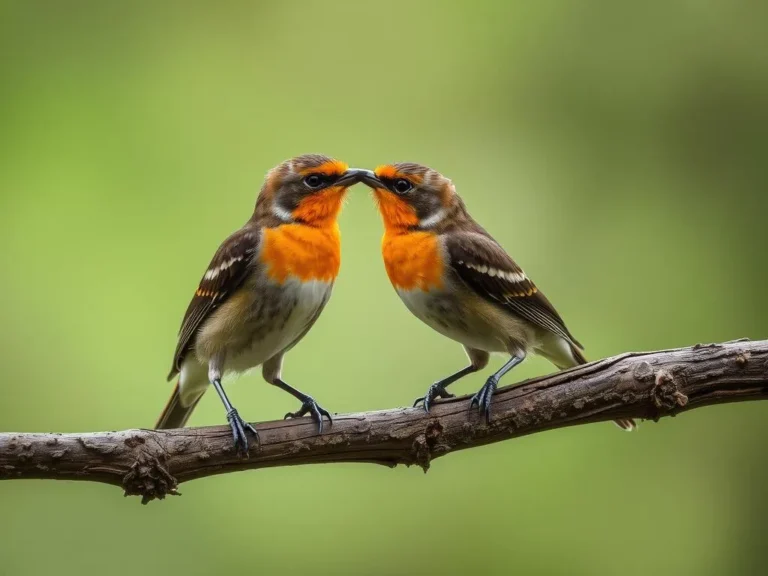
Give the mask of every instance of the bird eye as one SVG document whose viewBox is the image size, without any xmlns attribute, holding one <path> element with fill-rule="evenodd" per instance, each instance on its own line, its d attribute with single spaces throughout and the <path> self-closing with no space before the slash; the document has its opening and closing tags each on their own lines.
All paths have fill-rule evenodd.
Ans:
<svg viewBox="0 0 768 576">
<path fill-rule="evenodd" d="M 396 180 L 393 184 L 393 187 L 396 192 L 400 194 L 403 194 L 409 191 L 413 187 L 409 180 L 401 178 Z"/>
<path fill-rule="evenodd" d="M 311 174 L 304 179 L 304 182 L 307 187 L 314 189 L 321 187 L 324 183 L 324 179 L 320 175 L 316 174 Z"/>
</svg>

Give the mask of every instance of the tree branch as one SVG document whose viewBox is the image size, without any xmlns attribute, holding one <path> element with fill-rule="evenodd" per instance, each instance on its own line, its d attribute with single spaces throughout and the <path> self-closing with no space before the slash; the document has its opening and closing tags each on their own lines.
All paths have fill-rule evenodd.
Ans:
<svg viewBox="0 0 768 576">
<path fill-rule="evenodd" d="M 451 452 L 555 428 L 630 417 L 654 420 L 706 405 L 768 398 L 768 341 L 739 341 L 648 353 L 629 353 L 497 390 L 494 398 L 490 425 L 468 406 L 467 397 L 438 402 L 429 415 L 420 409 L 406 408 L 336 416 L 332 427 L 319 436 L 310 418 L 257 424 L 262 445 L 251 447 L 249 459 L 237 457 L 228 426 L 158 431 L 142 430 L 80 434 L 0 433 L 0 479 L 56 479 L 96 481 L 121 486 L 127 495 L 141 495 L 143 503 L 175 493 L 179 483 L 211 475 L 274 466 L 345 462 L 370 462 L 389 466 L 417 464 L 427 471 L 431 460 Z"/>
</svg>

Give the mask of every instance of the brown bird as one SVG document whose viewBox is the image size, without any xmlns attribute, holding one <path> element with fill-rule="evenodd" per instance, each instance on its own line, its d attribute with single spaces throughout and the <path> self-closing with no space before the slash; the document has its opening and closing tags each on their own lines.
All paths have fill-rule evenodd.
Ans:
<svg viewBox="0 0 768 576">
<path fill-rule="evenodd" d="M 311 414 L 322 434 L 324 416 L 331 420 L 330 413 L 318 405 L 312 397 L 292 387 L 281 378 L 282 357 L 307 334 L 328 301 L 340 266 L 340 235 L 337 219 L 348 187 L 358 182 L 364 171 L 349 169 L 344 163 L 325 156 L 312 154 L 299 156 L 281 164 L 269 172 L 257 200 L 253 214 L 243 227 L 224 241 L 217 251 L 202 278 L 183 319 L 169 380 L 180 374 L 175 389 L 156 425 L 158 429 L 183 427 L 207 387 L 212 384 L 224 405 L 237 450 L 248 452 L 247 430 L 259 439 L 255 429 L 241 418 L 224 391 L 221 381 L 226 373 L 242 373 L 261 364 L 265 380 L 297 398 L 302 404 L 298 411 L 286 414 L 286 418 Z"/>
<path fill-rule="evenodd" d="M 470 215 L 451 181 L 430 168 L 412 162 L 381 166 L 363 176 L 361 180 L 373 189 L 385 228 L 382 251 L 386 271 L 397 293 L 410 311 L 434 330 L 462 344 L 471 362 L 468 366 L 430 386 L 425 396 L 417 399 L 427 412 L 435 399 L 454 397 L 445 388 L 463 377 L 487 367 L 491 352 L 505 353 L 512 356 L 471 399 L 471 406 L 476 406 L 490 419 L 491 400 L 502 376 L 524 360 L 528 353 L 539 354 L 563 369 L 586 363 L 580 343 L 574 338 L 551 303 L 499 244 Z M 615 421 L 622 429 L 631 430 L 636 426 L 630 418 Z"/>
</svg>

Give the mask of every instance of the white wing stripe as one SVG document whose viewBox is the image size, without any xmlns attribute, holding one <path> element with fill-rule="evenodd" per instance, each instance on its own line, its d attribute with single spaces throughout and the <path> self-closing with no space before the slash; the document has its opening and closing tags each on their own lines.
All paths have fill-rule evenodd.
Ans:
<svg viewBox="0 0 768 576">
<path fill-rule="evenodd" d="M 513 272 L 501 270 L 483 265 L 477 265 L 461 261 L 457 261 L 459 265 L 463 265 L 482 274 L 486 274 L 491 277 L 498 277 L 506 280 L 512 283 L 520 283 L 527 280 L 527 276 L 522 272 Z"/>
<path fill-rule="evenodd" d="M 209 270 L 205 273 L 204 278 L 206 280 L 212 280 L 216 278 L 221 273 L 226 270 L 239 261 L 243 260 L 243 256 L 237 256 L 239 257 L 234 257 L 215 268 Z"/>
</svg>

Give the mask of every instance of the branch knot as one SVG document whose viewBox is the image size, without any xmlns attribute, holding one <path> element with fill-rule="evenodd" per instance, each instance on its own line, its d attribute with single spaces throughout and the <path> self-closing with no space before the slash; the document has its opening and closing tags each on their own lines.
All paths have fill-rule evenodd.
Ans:
<svg viewBox="0 0 768 576">
<path fill-rule="evenodd" d="M 178 482 L 160 462 L 158 458 L 145 452 L 141 452 L 129 470 L 125 475 L 122 482 L 125 496 L 134 495 L 142 495 L 142 504 L 146 504 L 154 499 L 164 499 L 166 495 L 181 495 L 177 490 Z"/>
<path fill-rule="evenodd" d="M 443 434 L 443 427 L 439 420 L 430 420 L 427 425 L 424 432 L 416 437 L 412 445 L 412 454 L 415 461 L 426 473 L 429 469 L 431 460 L 433 456 L 433 452 L 440 452 L 438 445 L 439 440 Z"/>
<path fill-rule="evenodd" d="M 688 398 L 680 389 L 677 380 L 670 371 L 662 369 L 656 373 L 655 382 L 650 394 L 653 402 L 659 413 L 653 420 L 658 421 L 662 411 L 667 411 L 673 416 L 678 408 L 682 408 L 686 406 L 688 402 Z"/>
</svg>

